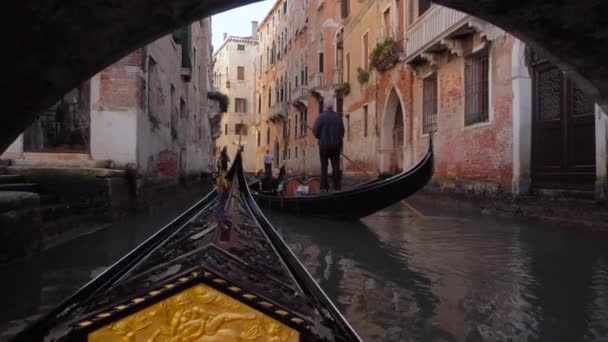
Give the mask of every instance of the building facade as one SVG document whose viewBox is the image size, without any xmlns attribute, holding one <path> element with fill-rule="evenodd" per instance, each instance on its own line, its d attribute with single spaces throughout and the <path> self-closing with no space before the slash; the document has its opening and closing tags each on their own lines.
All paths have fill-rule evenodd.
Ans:
<svg viewBox="0 0 608 342">
<path fill-rule="evenodd" d="M 276 3 L 259 27 L 260 51 L 258 63 L 261 71 L 258 78 L 257 137 L 258 167 L 262 166 L 264 154 L 269 151 L 274 155 L 275 167 L 282 165 L 306 173 L 318 173 L 320 166 L 317 143 L 309 129 L 320 112 L 324 97 L 333 97 L 335 89 L 341 81 L 341 61 L 336 49 L 336 34 L 341 24 L 340 11 L 340 1 L 333 0 L 317 1 L 287 1 L 283 0 Z"/>
<path fill-rule="evenodd" d="M 477 18 L 422 0 L 332 1 L 296 2 L 278 1 L 259 27 L 260 43 L 257 120 L 258 169 L 263 155 L 269 149 L 275 156 L 275 166 L 285 165 L 303 173 L 319 173 L 318 149 L 315 140 L 306 127 L 314 123 L 324 96 L 334 96 L 336 110 L 343 115 L 346 132 L 343 151 L 354 163 L 343 158 L 343 171 L 361 175 L 361 168 L 372 174 L 398 172 L 413 166 L 426 150 L 432 134 L 436 161 L 434 181 L 442 186 L 483 193 L 525 194 L 555 189 L 594 194 L 599 200 L 606 197 L 606 120 L 599 112 L 599 108 L 560 70 L 512 35 Z"/>
<path fill-rule="evenodd" d="M 41 115 L 37 122 L 25 131 L 1 157 L 13 160 L 15 164 L 27 159 L 32 166 L 39 162 L 49 164 L 69 161 L 73 165 L 79 164 L 133 170 L 137 177 L 139 185 L 157 183 L 172 183 L 181 178 L 198 177 L 201 173 L 210 171 L 212 146 L 209 118 L 210 105 L 207 96 L 211 83 L 211 21 L 207 17 L 135 51 L 97 74 L 79 87 L 63 97 L 57 104 Z"/>
<path fill-rule="evenodd" d="M 256 172 L 256 131 L 254 127 L 256 118 L 255 113 L 255 96 L 257 92 L 256 62 L 258 58 L 258 23 L 254 21 L 252 25 L 252 34 L 248 37 L 240 37 L 224 35 L 224 42 L 213 55 L 214 65 L 213 77 L 215 86 L 218 91 L 228 96 L 229 104 L 227 112 L 223 113 L 220 123 L 220 136 L 215 140 L 216 150 L 216 155 L 225 145 L 230 156 L 234 156 L 240 146 L 243 152 L 243 163 L 245 171 Z"/>
</svg>

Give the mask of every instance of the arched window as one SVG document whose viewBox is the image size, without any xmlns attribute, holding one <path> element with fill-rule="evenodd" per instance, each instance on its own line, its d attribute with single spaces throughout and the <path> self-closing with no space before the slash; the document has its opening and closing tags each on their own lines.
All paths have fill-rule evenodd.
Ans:
<svg viewBox="0 0 608 342">
<path fill-rule="evenodd" d="M 267 139 L 266 140 L 266 144 L 267 146 L 270 145 L 270 127 L 267 127 L 267 131 L 266 135 Z"/>
<path fill-rule="evenodd" d="M 270 107 L 272 102 L 271 97 L 272 99 L 272 92 L 271 87 L 269 87 L 268 94 L 268 107 Z"/>
</svg>

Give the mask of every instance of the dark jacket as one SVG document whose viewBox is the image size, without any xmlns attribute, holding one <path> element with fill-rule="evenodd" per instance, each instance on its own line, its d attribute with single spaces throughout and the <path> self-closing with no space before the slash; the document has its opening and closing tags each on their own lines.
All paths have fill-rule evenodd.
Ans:
<svg viewBox="0 0 608 342">
<path fill-rule="evenodd" d="M 344 130 L 344 126 L 342 118 L 339 114 L 333 111 L 324 111 L 319 115 L 314 124 L 313 130 L 314 136 L 318 139 L 320 147 L 341 147 L 345 131 Z"/>
</svg>

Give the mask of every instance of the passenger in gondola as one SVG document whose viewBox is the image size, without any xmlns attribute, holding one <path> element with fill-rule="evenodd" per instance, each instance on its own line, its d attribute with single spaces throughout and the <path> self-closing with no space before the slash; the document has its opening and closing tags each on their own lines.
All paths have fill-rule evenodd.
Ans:
<svg viewBox="0 0 608 342">
<path fill-rule="evenodd" d="M 343 121 L 341 116 L 333 110 L 333 99 L 330 97 L 325 97 L 323 104 L 324 111 L 320 113 L 314 124 L 313 131 L 315 138 L 318 139 L 321 167 L 321 191 L 326 193 L 329 189 L 328 176 L 328 160 L 331 162 L 333 183 L 334 189 L 337 191 L 341 190 L 341 180 L 340 157 L 345 130 Z"/>
<path fill-rule="evenodd" d="M 228 178 L 228 167 L 230 159 L 229 158 L 226 145 L 222 150 L 218 159 L 218 172 L 217 183 L 218 195 L 217 210 L 216 212 L 218 221 L 222 222 L 227 220 L 225 209 L 226 203 L 229 196 L 230 186 L 230 181 Z"/>
<path fill-rule="evenodd" d="M 286 171 L 285 175 L 279 177 L 279 183 L 278 188 L 277 190 L 280 195 L 283 195 L 285 190 L 285 186 L 286 182 L 293 178 L 294 178 L 294 172 L 292 168 L 290 168 Z M 283 168 L 284 170 L 284 165 Z"/>
</svg>

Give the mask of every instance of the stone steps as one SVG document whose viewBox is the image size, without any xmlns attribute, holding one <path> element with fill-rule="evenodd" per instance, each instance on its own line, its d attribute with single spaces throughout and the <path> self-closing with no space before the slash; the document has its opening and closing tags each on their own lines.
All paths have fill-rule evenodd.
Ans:
<svg viewBox="0 0 608 342">
<path fill-rule="evenodd" d="M 113 161 L 107 160 L 47 160 L 49 161 L 41 160 L 19 159 L 11 159 L 9 166 L 14 167 L 33 167 L 37 168 L 40 167 L 63 168 L 79 169 L 96 168 L 107 168 L 111 169 L 114 165 Z"/>
<path fill-rule="evenodd" d="M 25 181 L 24 177 L 20 175 L 12 175 L 0 174 L 0 184 L 9 184 L 24 183 Z"/>
<path fill-rule="evenodd" d="M 0 184 L 0 191 L 5 191 L 24 192 L 28 192 L 37 193 L 39 190 L 39 185 L 34 183 L 10 183 L 6 184 Z"/>
</svg>

